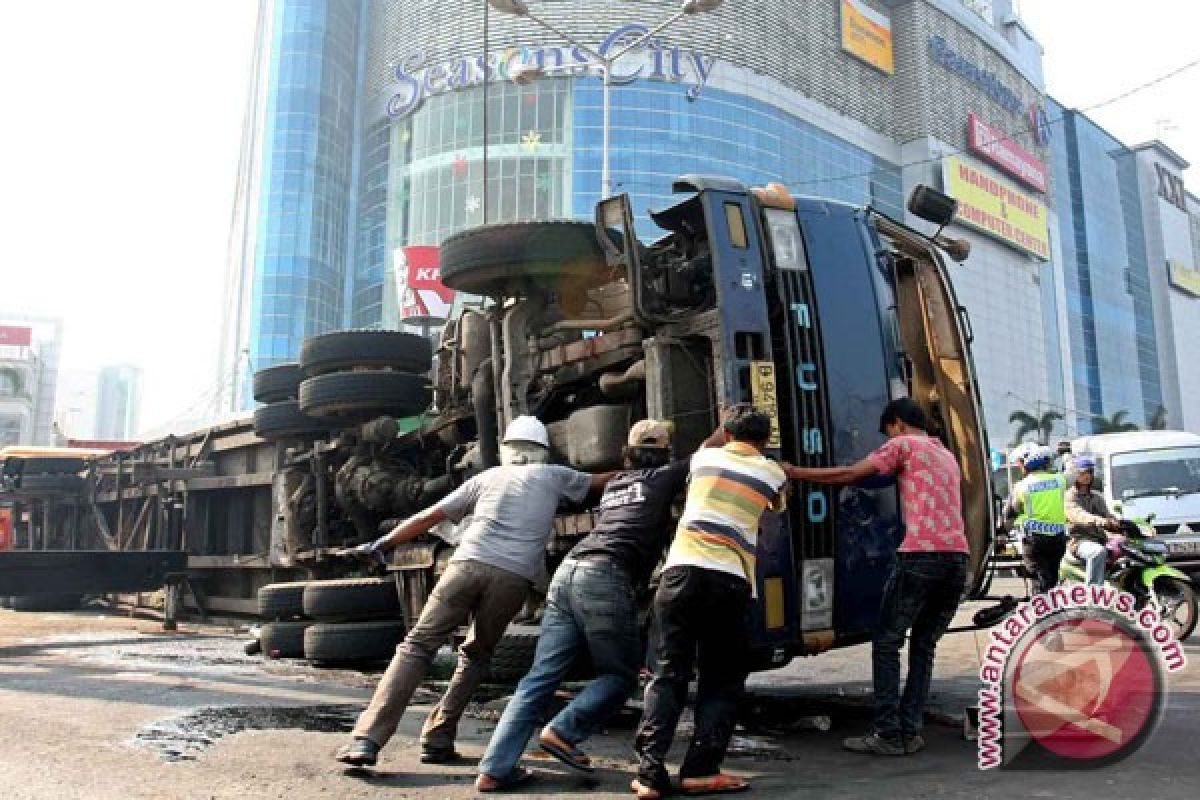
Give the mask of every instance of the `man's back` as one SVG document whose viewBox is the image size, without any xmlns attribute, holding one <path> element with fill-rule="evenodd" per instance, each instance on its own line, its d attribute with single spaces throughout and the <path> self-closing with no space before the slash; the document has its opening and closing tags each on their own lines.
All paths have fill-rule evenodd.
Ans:
<svg viewBox="0 0 1200 800">
<path fill-rule="evenodd" d="M 473 478 L 439 503 L 438 507 L 453 521 L 457 522 L 469 514 L 473 516 L 463 533 L 452 561 L 474 560 L 511 571 L 532 580 L 536 578 L 557 508 L 561 500 L 582 501 L 590 488 L 591 476 L 566 467 L 540 464 L 495 466 Z"/>
<path fill-rule="evenodd" d="M 678 460 L 662 467 L 621 471 L 610 481 L 597 507 L 598 519 L 595 529 L 572 550 L 572 556 L 578 558 L 593 555 L 607 556 L 626 571 L 637 589 L 644 585 L 657 563 L 670 536 L 670 503 L 686 483 L 689 467 L 688 460 Z"/>
<path fill-rule="evenodd" d="M 742 577 L 754 585 L 757 533 L 763 512 L 769 508 L 781 511 L 784 497 L 781 490 L 788 480 L 780 465 L 764 456 L 753 446 L 735 440 L 720 448 L 705 448 L 692 457 L 686 506 L 665 566 L 689 565 L 726 572 Z"/>
</svg>

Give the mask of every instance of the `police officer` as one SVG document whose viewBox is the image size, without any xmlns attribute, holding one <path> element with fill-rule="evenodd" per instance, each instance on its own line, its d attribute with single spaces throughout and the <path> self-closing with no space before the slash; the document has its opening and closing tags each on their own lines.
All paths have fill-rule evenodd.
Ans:
<svg viewBox="0 0 1200 800">
<path fill-rule="evenodd" d="M 1028 451 L 1022 467 L 1026 476 L 1014 486 L 1005 511 L 1006 519 L 1015 520 L 1015 526 L 1023 532 L 1023 551 L 1026 568 L 1034 580 L 1036 593 L 1043 593 L 1057 585 L 1059 567 L 1066 548 L 1065 494 L 1069 485 L 1066 476 L 1051 470 L 1055 454 L 1049 447 L 1039 446 Z"/>
</svg>

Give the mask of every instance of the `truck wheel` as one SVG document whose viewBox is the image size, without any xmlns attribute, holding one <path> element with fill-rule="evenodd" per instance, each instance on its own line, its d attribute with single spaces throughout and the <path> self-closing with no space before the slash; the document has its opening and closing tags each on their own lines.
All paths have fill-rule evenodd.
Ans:
<svg viewBox="0 0 1200 800">
<path fill-rule="evenodd" d="M 398 618 L 402 611 L 395 578 L 363 578 L 308 582 L 303 593 L 303 611 L 306 616 L 323 621 L 369 620 L 383 618 Z"/>
<path fill-rule="evenodd" d="M 81 594 L 55 593 L 41 593 L 39 594 L 14 596 L 8 597 L 11 610 L 29 612 L 70 611 L 79 609 L 82 599 Z"/>
<path fill-rule="evenodd" d="M 594 223 L 558 220 L 486 225 L 461 232 L 446 239 L 441 246 L 441 278 L 446 287 L 477 294 L 519 296 L 541 290 L 577 292 L 596 287 L 611 280 L 603 251 L 598 242 Z"/>
<path fill-rule="evenodd" d="M 392 657 L 398 644 L 403 640 L 405 633 L 404 624 L 397 620 L 379 620 L 364 622 L 336 623 L 317 623 L 308 628 L 304 637 L 305 657 L 317 663 L 368 662 L 388 660 Z"/>
<path fill-rule="evenodd" d="M 535 652 L 540 631 L 540 626 L 514 624 L 509 626 L 493 653 L 487 678 L 489 682 L 503 684 L 516 684 L 533 666 Z"/>
<path fill-rule="evenodd" d="M 300 367 L 304 378 L 357 368 L 391 369 L 413 373 L 426 373 L 432 368 L 432 346 L 430 340 L 420 335 L 398 331 L 382 330 L 352 330 L 329 333 L 305 339 L 301 346 Z"/>
<path fill-rule="evenodd" d="M 397 417 L 414 416 L 429 407 L 432 398 L 425 376 L 400 372 L 372 370 L 321 375 L 304 380 L 300 385 L 299 406 L 301 411 L 314 416 L 364 420 L 384 414 Z"/>
<path fill-rule="evenodd" d="M 85 481 L 83 477 L 72 474 L 24 474 L 20 477 L 18 488 L 25 491 L 34 492 L 71 492 L 80 490 L 84 487 Z"/>
<path fill-rule="evenodd" d="M 261 403 L 275 403 L 296 399 L 300 377 L 299 363 L 289 362 L 268 367 L 255 372 L 252 379 L 254 400 Z"/>
<path fill-rule="evenodd" d="M 334 426 L 329 421 L 317 419 L 301 412 L 296 401 L 289 400 L 262 406 L 254 411 L 254 432 L 262 439 L 269 441 L 292 438 L 319 438 L 327 434 Z"/>
<path fill-rule="evenodd" d="M 269 620 L 283 620 L 303 616 L 303 599 L 304 589 L 311 583 L 307 581 L 268 584 L 260 588 L 257 593 L 259 612 L 262 617 Z"/>
<path fill-rule="evenodd" d="M 259 637 L 260 648 L 263 654 L 270 658 L 303 658 L 305 653 L 304 647 L 306 630 L 314 624 L 310 620 L 273 622 L 262 626 Z"/>
</svg>

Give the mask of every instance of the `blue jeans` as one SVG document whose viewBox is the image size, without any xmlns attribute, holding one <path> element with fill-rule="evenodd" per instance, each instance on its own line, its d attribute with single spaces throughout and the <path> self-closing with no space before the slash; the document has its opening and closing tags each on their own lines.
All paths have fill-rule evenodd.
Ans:
<svg viewBox="0 0 1200 800">
<path fill-rule="evenodd" d="M 967 559 L 965 555 L 953 553 L 900 553 L 885 589 L 878 628 L 873 641 L 872 658 L 875 709 L 874 732 L 882 738 L 893 740 L 920 734 L 923 724 L 923 710 L 930 689 L 936 644 L 952 621 L 965 588 L 967 576 Z M 902 696 L 900 692 L 900 651 L 907 634 L 909 641 L 909 667 L 907 680 Z"/>
<path fill-rule="evenodd" d="M 583 741 L 612 714 L 621 709 L 634 688 L 641 653 L 634 590 L 627 576 L 610 562 L 565 560 L 550 583 L 533 668 L 519 683 L 502 716 L 479 765 L 479 772 L 500 779 L 509 775 L 521 757 L 536 727 L 542 722 L 556 690 L 585 646 L 597 675 L 582 692 L 547 725 L 562 739 L 573 745 Z"/>
</svg>

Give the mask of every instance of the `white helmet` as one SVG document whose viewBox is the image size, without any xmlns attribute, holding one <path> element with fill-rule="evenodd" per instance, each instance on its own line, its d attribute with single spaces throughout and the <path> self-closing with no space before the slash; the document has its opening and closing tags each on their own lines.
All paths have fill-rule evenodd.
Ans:
<svg viewBox="0 0 1200 800">
<path fill-rule="evenodd" d="M 1021 443 L 1015 447 L 1009 452 L 1008 459 L 1009 464 L 1013 465 L 1017 465 L 1028 457 L 1029 453 L 1038 446 L 1035 442 L 1030 442 L 1026 441 Z"/>
<path fill-rule="evenodd" d="M 507 426 L 503 440 L 504 445 L 515 442 L 529 442 L 548 449 L 550 445 L 546 428 L 537 418 L 529 415 L 523 415 L 515 418 Z"/>
<path fill-rule="evenodd" d="M 1052 463 L 1056 454 L 1054 450 L 1046 446 L 1034 446 L 1026 452 L 1025 461 L 1025 466 L 1027 470 L 1032 471 L 1048 468 Z"/>
</svg>

